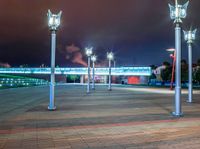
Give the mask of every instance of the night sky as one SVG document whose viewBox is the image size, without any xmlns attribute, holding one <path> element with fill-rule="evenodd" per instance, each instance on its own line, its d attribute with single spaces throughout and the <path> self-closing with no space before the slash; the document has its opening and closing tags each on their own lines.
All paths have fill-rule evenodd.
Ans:
<svg viewBox="0 0 200 149">
<path fill-rule="evenodd" d="M 174 0 L 87 0 L 0 0 L 0 65 L 7 63 L 13 67 L 17 67 L 23 64 L 27 64 L 31 67 L 39 67 L 42 63 L 50 67 L 50 33 L 47 24 L 47 18 L 46 14 L 48 9 L 51 9 L 54 14 L 62 10 L 63 12 L 61 20 L 61 25 L 57 33 L 56 65 L 64 67 L 75 66 L 81 66 L 85 65 L 86 57 L 84 53 L 84 47 L 93 45 L 95 54 L 98 56 L 98 64 L 103 66 L 107 64 L 105 59 L 107 51 L 114 51 L 116 62 L 116 66 L 148 66 L 152 64 L 159 65 L 164 61 L 171 61 L 166 49 L 174 47 L 174 27 L 173 22 L 169 16 L 169 12 L 168 3 L 174 4 Z M 183 29 L 195 28 L 199 28 L 200 24 L 199 10 L 200 4 L 200 0 L 190 0 L 187 18 L 183 20 Z M 197 32 L 197 39 L 195 42 L 193 51 L 194 55 L 193 60 L 195 63 L 200 57 L 200 47 L 199 32 Z M 182 58 L 187 59 L 187 45 L 183 40 L 182 47 Z M 185 3 L 185 0 L 178 0 L 182 3 Z"/>
</svg>

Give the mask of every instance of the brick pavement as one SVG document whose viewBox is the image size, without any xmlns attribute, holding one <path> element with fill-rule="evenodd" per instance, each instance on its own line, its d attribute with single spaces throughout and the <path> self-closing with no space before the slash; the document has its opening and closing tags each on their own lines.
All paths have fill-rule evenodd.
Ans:
<svg viewBox="0 0 200 149">
<path fill-rule="evenodd" d="M 15 89 L 0 90 L 0 149 L 77 149 L 175 149 L 173 148 L 181 149 L 200 149 L 200 101 L 199 97 L 200 91 L 195 91 L 194 100 L 194 104 L 189 104 L 185 102 L 187 96 L 185 93 L 182 98 L 184 117 L 178 118 L 174 118 L 171 114 L 174 100 L 173 93 L 167 89 L 139 88 L 120 86 L 115 86 L 111 92 L 107 91 L 107 86 L 97 86 L 96 90 L 89 95 L 86 94 L 86 86 L 56 86 L 56 101 L 57 111 L 47 111 L 48 99 L 48 87 L 21 88 Z"/>
</svg>

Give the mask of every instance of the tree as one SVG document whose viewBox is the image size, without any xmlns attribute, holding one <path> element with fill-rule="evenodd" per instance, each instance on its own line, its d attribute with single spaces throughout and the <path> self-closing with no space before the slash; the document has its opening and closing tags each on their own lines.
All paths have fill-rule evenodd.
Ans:
<svg viewBox="0 0 200 149">
<path fill-rule="evenodd" d="M 162 70 L 161 75 L 162 80 L 165 81 L 170 81 L 171 79 L 172 68 L 173 67 L 169 66 L 167 67 L 165 68 L 167 69 Z"/>
<path fill-rule="evenodd" d="M 156 79 L 156 76 L 153 72 L 149 78 L 149 80 L 154 79 Z"/>
<path fill-rule="evenodd" d="M 80 78 L 78 75 L 68 75 L 67 78 L 68 81 L 66 82 L 74 82 L 75 84 L 76 80 Z"/>
<path fill-rule="evenodd" d="M 198 69 L 194 72 L 193 79 L 199 83 L 200 83 L 200 69 Z"/>
<path fill-rule="evenodd" d="M 164 61 L 163 64 L 164 66 L 169 67 L 170 65 L 170 63 L 166 61 Z"/>
<path fill-rule="evenodd" d="M 151 69 L 154 70 L 158 67 L 155 65 L 150 65 Z"/>
<path fill-rule="evenodd" d="M 181 81 L 183 82 L 187 82 L 188 80 L 188 66 L 187 61 L 183 59 L 182 61 L 181 59 Z"/>
<path fill-rule="evenodd" d="M 200 66 L 200 59 L 198 59 L 197 62 L 197 66 Z"/>
<path fill-rule="evenodd" d="M 166 68 L 165 69 L 161 71 L 161 77 L 163 81 L 167 81 L 171 80 L 172 67 L 171 66 L 169 62 L 165 61 L 164 63 L 163 61 L 163 64 Z"/>
</svg>

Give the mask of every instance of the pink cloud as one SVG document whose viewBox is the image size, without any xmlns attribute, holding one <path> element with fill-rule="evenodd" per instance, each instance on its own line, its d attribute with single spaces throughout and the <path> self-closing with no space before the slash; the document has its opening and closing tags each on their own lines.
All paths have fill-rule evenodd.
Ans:
<svg viewBox="0 0 200 149">
<path fill-rule="evenodd" d="M 81 52 L 80 48 L 76 46 L 73 44 L 69 46 L 66 46 L 66 52 L 67 52 L 66 56 L 65 56 L 67 60 L 71 60 L 71 62 L 85 66 L 87 66 L 87 64 L 83 59 L 83 54 Z"/>
<path fill-rule="evenodd" d="M 0 62 L 0 67 L 9 68 L 11 67 L 11 65 L 7 63 L 4 63 Z"/>
</svg>

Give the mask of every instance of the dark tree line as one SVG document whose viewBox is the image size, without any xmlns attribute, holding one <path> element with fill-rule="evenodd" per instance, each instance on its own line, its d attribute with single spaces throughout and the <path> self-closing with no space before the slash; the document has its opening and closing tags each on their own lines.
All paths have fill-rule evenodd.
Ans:
<svg viewBox="0 0 200 149">
<path fill-rule="evenodd" d="M 162 70 L 161 73 L 161 77 L 164 82 L 171 81 L 172 73 L 172 65 L 168 62 L 163 62 L 163 65 L 166 66 L 166 69 Z M 188 82 L 188 65 L 186 60 L 182 60 L 181 63 L 181 79 L 182 83 Z M 197 83 L 200 83 L 200 58 L 197 62 L 197 64 L 194 64 L 193 71 L 193 81 Z M 150 79 L 154 79 L 156 78 L 155 74 L 152 74 L 150 77 Z M 154 65 L 151 66 L 152 69 L 156 69 L 156 66 Z M 175 79 L 175 71 L 174 73 L 174 81 Z"/>
</svg>

